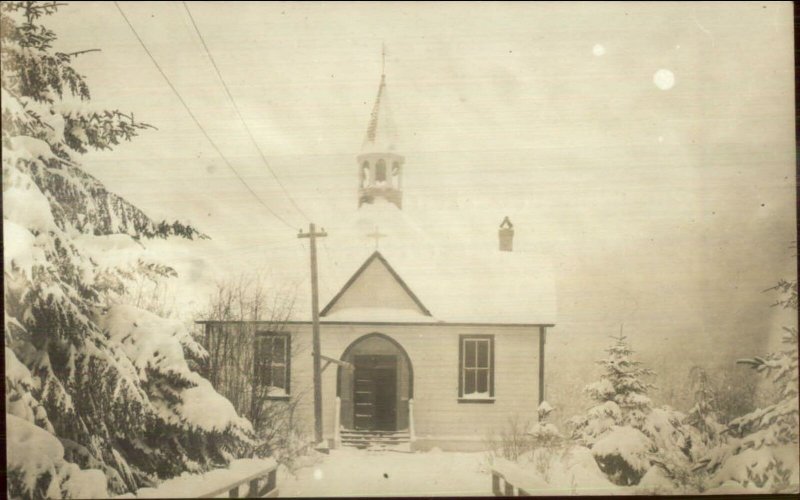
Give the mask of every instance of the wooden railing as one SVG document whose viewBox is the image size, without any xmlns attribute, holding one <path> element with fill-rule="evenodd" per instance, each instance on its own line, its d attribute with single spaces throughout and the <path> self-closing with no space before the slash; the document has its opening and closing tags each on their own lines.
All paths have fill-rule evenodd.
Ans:
<svg viewBox="0 0 800 500">
<path fill-rule="evenodd" d="M 414 413 L 413 408 L 414 410 L 414 402 L 413 398 L 408 400 L 409 424 L 409 431 L 410 441 L 413 442 L 415 441 L 415 432 Z"/>
<path fill-rule="evenodd" d="M 242 479 L 199 496 L 198 498 L 213 498 L 227 492 L 229 498 L 240 498 L 240 487 L 246 484 L 250 485 L 244 497 L 251 498 L 278 497 L 277 478 L 277 464 L 269 467 Z"/>
<path fill-rule="evenodd" d="M 515 485 L 507 479 L 507 478 L 504 474 L 493 468 L 492 471 L 492 491 L 495 496 L 531 496 L 531 493 L 525 490 L 525 486 Z"/>
<path fill-rule="evenodd" d="M 333 448 L 341 448 L 341 425 L 340 421 L 341 417 L 341 399 L 338 395 L 335 399 L 334 412 L 335 410 L 334 419 L 334 439 Z"/>
</svg>

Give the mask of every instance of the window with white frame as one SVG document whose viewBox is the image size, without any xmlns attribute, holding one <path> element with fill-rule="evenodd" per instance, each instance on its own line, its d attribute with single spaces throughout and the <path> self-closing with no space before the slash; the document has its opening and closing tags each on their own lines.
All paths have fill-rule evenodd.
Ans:
<svg viewBox="0 0 800 500">
<path fill-rule="evenodd" d="M 459 360 L 460 365 L 459 376 L 459 398 L 469 400 L 490 400 L 494 398 L 494 337 L 490 335 L 460 335 Z"/>
<path fill-rule="evenodd" d="M 290 393 L 290 372 L 291 348 L 290 335 L 286 333 L 275 333 L 270 332 L 257 334 L 254 364 L 256 384 L 268 387 L 268 397 L 287 397 Z"/>
</svg>

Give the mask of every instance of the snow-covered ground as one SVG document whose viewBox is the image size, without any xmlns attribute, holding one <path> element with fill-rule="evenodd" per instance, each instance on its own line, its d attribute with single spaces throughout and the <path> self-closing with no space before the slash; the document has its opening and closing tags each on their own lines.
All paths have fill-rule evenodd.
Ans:
<svg viewBox="0 0 800 500">
<path fill-rule="evenodd" d="M 470 453 L 433 451 L 412 453 L 387 450 L 359 450 L 352 448 L 330 450 L 330 455 L 318 455 L 292 474 L 283 469 L 278 478 L 278 485 L 281 497 L 364 496 L 492 496 L 491 476 L 486 463 L 486 454 L 481 452 Z"/>
</svg>

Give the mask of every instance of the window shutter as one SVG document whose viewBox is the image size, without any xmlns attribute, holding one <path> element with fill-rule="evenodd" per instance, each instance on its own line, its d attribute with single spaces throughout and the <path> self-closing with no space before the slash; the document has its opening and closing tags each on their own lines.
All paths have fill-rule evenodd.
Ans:
<svg viewBox="0 0 800 500">
<path fill-rule="evenodd" d="M 464 368 L 464 335 L 459 335 L 459 352 L 458 375 L 458 397 L 463 397 L 464 393 L 463 383 L 464 373 L 463 366 Z"/>
<path fill-rule="evenodd" d="M 489 351 L 488 355 L 489 369 L 489 394 L 492 399 L 495 395 L 494 388 L 495 360 L 494 345 L 494 336 L 492 335 L 489 339 Z"/>
<path fill-rule="evenodd" d="M 286 382 L 286 386 L 285 390 L 287 395 L 291 394 L 290 388 L 291 386 L 291 358 L 292 360 L 291 351 L 291 334 L 286 334 Z"/>
</svg>

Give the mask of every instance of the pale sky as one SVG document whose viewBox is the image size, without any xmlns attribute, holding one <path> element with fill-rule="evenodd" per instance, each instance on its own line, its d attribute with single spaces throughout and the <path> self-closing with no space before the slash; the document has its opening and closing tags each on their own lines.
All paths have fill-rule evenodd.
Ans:
<svg viewBox="0 0 800 500">
<path fill-rule="evenodd" d="M 469 206 L 511 215 L 518 230 L 530 229 L 541 249 L 552 254 L 559 271 L 560 332 L 551 336 L 556 364 L 570 361 L 570 346 L 587 336 L 602 337 L 618 332 L 621 322 L 633 338 L 647 338 L 650 358 L 666 367 L 661 349 L 667 347 L 698 362 L 714 351 L 722 362 L 760 348 L 774 319 L 769 297 L 759 292 L 797 271 L 789 243 L 795 239 L 795 176 L 792 3 L 360 3 L 278 3 L 188 2 L 196 22 L 269 164 L 302 209 L 319 222 L 356 203 L 356 155 L 360 147 L 380 78 L 382 42 L 387 46 L 386 74 L 394 118 L 403 142 L 405 202 L 455 226 L 471 224 L 452 209 Z M 269 247 L 296 244 L 294 233 L 259 206 L 211 148 L 150 61 L 111 2 L 74 3 L 46 22 L 60 35 L 59 50 L 103 49 L 81 57 L 75 66 L 87 76 L 95 105 L 118 107 L 159 128 L 109 152 L 86 154 L 83 165 L 106 185 L 153 216 L 189 220 L 229 251 L 217 264 L 227 273 L 270 264 Z M 180 2 L 120 3 L 149 49 L 235 168 L 270 206 L 297 228 L 304 224 L 257 155 L 224 92 Z"/>
</svg>

